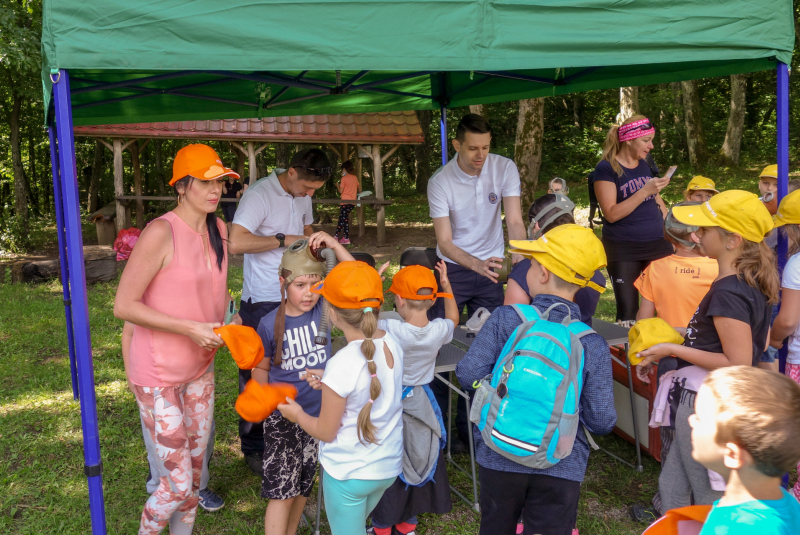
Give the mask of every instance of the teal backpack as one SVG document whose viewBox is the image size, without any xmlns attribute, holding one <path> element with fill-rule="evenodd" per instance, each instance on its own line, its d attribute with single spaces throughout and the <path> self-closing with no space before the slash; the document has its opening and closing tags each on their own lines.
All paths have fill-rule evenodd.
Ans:
<svg viewBox="0 0 800 535">
<path fill-rule="evenodd" d="M 497 453 L 527 467 L 539 469 L 549 468 L 571 453 L 579 426 L 579 402 L 583 384 L 584 354 L 581 338 L 594 332 L 590 327 L 570 317 L 569 312 L 561 323 L 548 321 L 550 311 L 557 306 L 567 306 L 558 302 L 543 312 L 530 305 L 512 305 L 523 321 L 514 331 L 504 347 L 491 374 L 474 384 L 476 391 L 470 413 L 470 420 L 477 425 L 486 444 Z"/>
</svg>

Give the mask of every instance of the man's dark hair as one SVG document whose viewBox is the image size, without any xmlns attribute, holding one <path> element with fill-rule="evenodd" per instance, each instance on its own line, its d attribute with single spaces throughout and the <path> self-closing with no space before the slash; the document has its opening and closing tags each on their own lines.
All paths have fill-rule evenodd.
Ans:
<svg viewBox="0 0 800 535">
<path fill-rule="evenodd" d="M 289 165 L 290 168 L 295 168 L 300 178 L 312 182 L 325 182 L 331 175 L 331 165 L 329 159 L 322 150 L 315 148 L 311 148 L 296 153 L 292 158 Z M 314 169 L 321 170 L 321 173 L 316 173 L 309 169 Z"/>
<path fill-rule="evenodd" d="M 467 132 L 478 134 L 491 134 L 491 128 L 487 120 L 478 114 L 467 114 L 462 118 L 457 127 L 456 138 L 459 142 L 463 142 Z"/>
<path fill-rule="evenodd" d="M 342 165 L 342 169 L 348 173 L 349 174 L 353 174 L 354 172 L 354 166 L 352 162 L 353 161 L 347 160 Z"/>
</svg>

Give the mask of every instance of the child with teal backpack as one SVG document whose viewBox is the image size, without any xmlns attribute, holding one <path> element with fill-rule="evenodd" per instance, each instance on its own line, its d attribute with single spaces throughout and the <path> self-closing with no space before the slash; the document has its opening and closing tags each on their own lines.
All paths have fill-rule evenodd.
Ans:
<svg viewBox="0 0 800 535">
<path fill-rule="evenodd" d="M 525 534 L 570 535 L 575 527 L 580 489 L 587 465 L 589 446 L 581 425 L 596 435 L 611 432 L 616 422 L 609 349 L 603 338 L 578 321 L 580 309 L 572 300 L 578 289 L 592 284 L 591 277 L 606 261 L 602 243 L 589 229 L 569 224 L 554 228 L 536 241 L 511 241 L 512 252 L 532 258 L 527 280 L 532 300 L 531 305 L 504 306 L 496 309 L 484 325 L 456 371 L 460 384 L 477 388 L 471 413 L 480 481 L 481 535 L 515 532 L 517 521 L 522 513 Z"/>
</svg>

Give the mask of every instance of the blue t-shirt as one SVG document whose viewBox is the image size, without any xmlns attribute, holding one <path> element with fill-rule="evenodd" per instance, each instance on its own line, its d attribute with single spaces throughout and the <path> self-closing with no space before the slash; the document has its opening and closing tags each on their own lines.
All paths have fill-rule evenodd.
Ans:
<svg viewBox="0 0 800 535">
<path fill-rule="evenodd" d="M 662 240 L 664 235 L 663 215 L 653 195 L 648 197 L 627 216 L 613 223 L 604 220 L 603 229 L 603 240 L 643 242 Z M 653 173 L 650 166 L 643 160 L 639 160 L 638 166 L 632 170 L 622 166 L 623 174 L 619 176 L 608 161 L 602 160 L 597 164 L 593 177 L 592 185 L 600 180 L 614 183 L 617 190 L 616 202 L 621 203 L 641 189 L 651 177 Z"/>
<path fill-rule="evenodd" d="M 579 306 L 580 312 L 580 321 L 591 326 L 591 320 L 597 308 L 600 297 L 600 293 L 589 287 L 578 289 L 574 297 L 574 302 Z M 526 258 L 516 264 L 509 275 L 509 279 L 513 280 L 530 296 L 529 287 L 527 281 L 527 274 L 531 264 L 531 260 Z M 592 277 L 591 281 L 600 286 L 605 288 L 606 280 L 601 271 L 597 270 Z"/>
<path fill-rule="evenodd" d="M 766 501 L 754 500 L 733 506 L 720 506 L 715 502 L 699 535 L 751 535 L 758 534 L 781 535 L 795 535 L 800 533 L 800 503 L 786 491 L 782 489 L 783 497 L 779 500 L 770 500 Z"/>
<path fill-rule="evenodd" d="M 312 389 L 304 377 L 305 368 L 324 369 L 331 355 L 331 339 L 329 335 L 327 346 L 318 346 L 312 342 L 317 334 L 321 316 L 323 300 L 321 298 L 313 309 L 299 316 L 286 316 L 284 337 L 282 362 L 280 366 L 272 365 L 269 374 L 269 383 L 292 383 L 297 389 L 298 393 L 295 401 L 302 406 L 305 412 L 314 417 L 319 416 L 321 404 L 321 391 Z M 264 317 L 259 324 L 257 331 L 262 340 L 265 351 L 265 358 L 271 359 L 275 352 L 274 322 L 279 309 L 275 309 Z"/>
</svg>

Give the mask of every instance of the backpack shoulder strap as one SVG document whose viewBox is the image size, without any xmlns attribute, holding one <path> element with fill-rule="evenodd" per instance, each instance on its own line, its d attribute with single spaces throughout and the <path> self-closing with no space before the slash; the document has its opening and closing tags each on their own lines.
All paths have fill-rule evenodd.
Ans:
<svg viewBox="0 0 800 535">
<path fill-rule="evenodd" d="M 543 315 L 535 306 L 531 305 L 514 304 L 510 306 L 512 306 L 517 313 L 523 323 L 525 323 L 542 319 L 546 319 L 547 317 L 546 313 Z"/>
<path fill-rule="evenodd" d="M 578 320 L 574 320 L 569 323 L 568 327 L 571 332 L 580 339 L 588 335 L 596 333 L 591 327 L 582 322 Z"/>
</svg>

